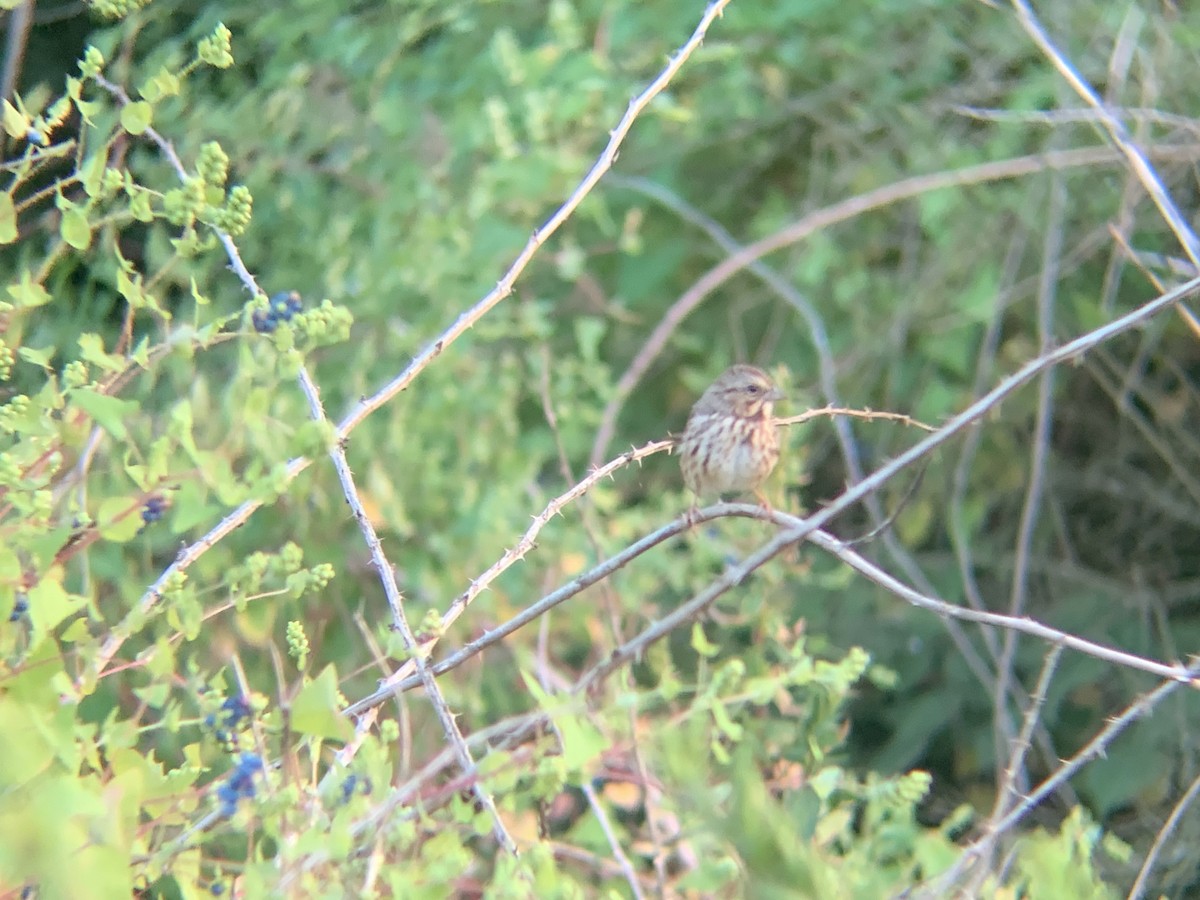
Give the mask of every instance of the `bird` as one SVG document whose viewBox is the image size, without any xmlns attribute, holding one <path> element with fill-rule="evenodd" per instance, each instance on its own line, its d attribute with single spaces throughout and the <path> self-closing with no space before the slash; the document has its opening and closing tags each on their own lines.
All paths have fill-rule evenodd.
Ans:
<svg viewBox="0 0 1200 900">
<path fill-rule="evenodd" d="M 778 431 L 773 419 L 773 406 L 785 396 L 764 371 L 751 365 L 737 364 L 725 371 L 703 393 L 693 406 L 684 432 L 679 442 L 681 471 L 686 485 L 698 502 L 704 498 L 752 492 L 764 507 L 770 507 L 759 488 L 777 464 L 779 457 Z"/>
</svg>

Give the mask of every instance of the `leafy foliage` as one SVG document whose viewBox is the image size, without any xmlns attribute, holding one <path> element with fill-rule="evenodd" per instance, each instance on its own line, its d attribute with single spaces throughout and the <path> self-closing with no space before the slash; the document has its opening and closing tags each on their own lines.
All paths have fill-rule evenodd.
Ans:
<svg viewBox="0 0 1200 900">
<path fill-rule="evenodd" d="M 328 456 L 344 446 L 365 516 L 395 571 L 407 618 L 436 661 L 660 527 L 687 507 L 673 461 L 660 454 L 593 485 L 444 630 L 442 615 L 526 531 L 530 518 L 583 477 L 605 406 L 672 303 L 727 255 L 703 231 L 720 222 L 746 244 L 812 219 L 803 239 L 783 243 L 768 262 L 822 325 L 751 272 L 734 275 L 678 324 L 619 417 L 615 452 L 678 430 L 697 391 L 730 360 L 754 359 L 792 377 L 796 406 L 823 404 L 813 373 L 829 362 L 845 403 L 941 422 L 1042 350 L 1158 293 L 1113 252 L 1105 225 L 1115 218 L 1137 252 L 1175 253 L 1170 237 L 1085 118 L 1047 126 L 1029 113 L 1069 104 L 1058 78 L 1007 14 L 978 3 L 732 3 L 631 132 L 614 174 L 588 196 L 504 300 L 422 369 L 413 384 L 342 434 L 332 424 L 403 369 L 500 278 L 536 226 L 576 188 L 630 102 L 695 26 L 700 10 L 662 1 L 618 7 L 594 0 L 243 5 L 156 3 L 94 3 L 85 48 L 59 47 L 56 81 L 31 81 L 5 101 L 0 236 L 0 609 L 12 612 L 0 630 L 0 885 L 48 897 L 195 896 L 591 896 L 676 891 L 691 896 L 888 897 L 952 868 L 1010 748 L 997 742 L 995 703 L 969 662 L 992 638 L 973 630 L 958 644 L 942 624 L 810 548 L 774 559 L 717 601 L 715 612 L 579 691 L 584 675 L 764 541 L 764 522 L 726 518 L 652 550 L 437 680 L 478 766 L 464 772 L 427 701 L 402 696 L 358 731 L 344 710 L 412 656 L 396 633 L 375 565 Z M 1046 447 L 1047 491 L 1018 557 L 1041 400 L 1023 391 L 911 483 L 897 478 L 879 495 L 894 527 L 864 550 L 931 596 L 1003 610 L 1021 581 L 1030 616 L 1133 653 L 1173 659 L 1194 643 L 1193 337 L 1184 318 L 1161 318 L 1054 376 Z M 1196 761 L 1180 728 L 1197 701 L 1175 696 L 1072 781 L 1075 798 L 1016 839 L 1011 868 L 979 877 L 979 896 L 1108 896 L 1133 878 L 1128 842 L 1144 850 Z M 1050 22 L 1093 80 L 1112 74 L 1113 102 L 1182 105 L 1194 66 L 1193 11 L 1146 4 L 1134 24 L 1100 3 Z M 787 508 L 814 507 L 917 438 L 901 424 L 855 423 L 854 460 L 825 422 L 795 427 L 773 491 Z M 1038 709 L 1048 744 L 1067 757 L 1149 682 L 1086 655 L 1066 655 Z M 1193 199 L 1194 123 L 1145 115 L 1139 134 L 1175 192 Z M 1012 657 L 1015 682 L 1031 690 L 1046 648 L 1025 640 Z M 491 795 L 521 857 L 501 853 L 475 784 Z M 1119 79 L 1107 56 L 1134 40 L 1139 62 Z M 858 514 L 835 521 L 835 533 L 855 538 L 875 524 Z M 1039 280 L 1042 265 L 1054 271 L 1049 335 Z M 1163 877 L 1164 891 L 1189 883 L 1183 866 Z M 1046 752 L 1029 764 L 1039 778 L 1058 762 Z"/>
</svg>

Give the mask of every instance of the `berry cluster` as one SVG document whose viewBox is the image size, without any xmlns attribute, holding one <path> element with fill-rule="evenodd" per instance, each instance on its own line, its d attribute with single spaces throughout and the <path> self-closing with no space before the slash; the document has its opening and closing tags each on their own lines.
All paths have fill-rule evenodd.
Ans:
<svg viewBox="0 0 1200 900">
<path fill-rule="evenodd" d="M 142 510 L 141 514 L 143 522 L 147 525 L 153 524 L 161 519 L 167 507 L 166 500 L 162 497 L 157 495 L 148 498 Z"/>
<path fill-rule="evenodd" d="M 9 617 L 9 622 L 16 622 L 28 611 L 29 605 L 26 597 L 23 593 L 18 595 Z"/>
<path fill-rule="evenodd" d="M 247 698 L 239 694 L 228 698 L 224 701 L 218 713 L 211 713 L 205 717 L 205 726 L 209 728 L 216 728 L 214 735 L 217 741 L 224 745 L 232 743 L 233 734 L 244 719 L 249 719 L 253 711 Z"/>
<path fill-rule="evenodd" d="M 249 189 L 244 185 L 234 185 L 228 192 L 225 206 L 216 210 L 213 224 L 231 236 L 240 236 L 248 226 L 252 217 L 253 201 Z"/>
<path fill-rule="evenodd" d="M 343 805 L 349 802 L 357 790 L 366 795 L 370 793 L 372 785 L 370 779 L 365 777 L 360 779 L 358 775 L 352 773 L 347 776 L 342 785 L 341 790 L 342 791 L 341 802 Z"/>
<path fill-rule="evenodd" d="M 301 295 L 295 291 L 278 292 L 270 298 L 268 309 L 264 310 L 260 309 L 254 311 L 251 318 L 255 330 L 264 334 L 274 332 L 280 322 L 289 322 L 302 307 Z"/>
<path fill-rule="evenodd" d="M 223 24 L 218 24 L 213 34 L 199 41 L 197 48 L 197 54 L 201 60 L 214 67 L 222 69 L 229 68 L 234 62 L 231 50 L 231 31 Z M 109 2 L 117 2 L 117 0 L 109 0 Z M 131 0 L 124 0 L 124 2 L 131 2 Z"/>
<path fill-rule="evenodd" d="M 229 166 L 229 159 L 218 142 L 212 141 L 201 146 L 196 163 L 197 172 L 207 185 L 219 187 L 224 186 L 228 178 Z"/>
<path fill-rule="evenodd" d="M 262 758 L 253 753 L 242 753 L 239 757 L 238 762 L 226 781 L 217 788 L 216 795 L 220 804 L 219 813 L 224 817 L 230 817 L 235 813 L 240 799 L 252 799 L 255 793 L 254 776 L 264 769 Z"/>
<path fill-rule="evenodd" d="M 113 19 L 122 18 L 146 5 L 151 0 L 95 0 L 92 5 L 93 9 L 102 16 Z"/>
</svg>

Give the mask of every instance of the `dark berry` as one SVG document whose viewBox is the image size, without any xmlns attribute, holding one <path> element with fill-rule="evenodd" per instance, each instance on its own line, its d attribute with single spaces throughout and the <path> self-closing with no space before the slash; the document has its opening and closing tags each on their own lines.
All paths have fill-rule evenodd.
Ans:
<svg viewBox="0 0 1200 900">
<path fill-rule="evenodd" d="M 352 773 L 345 778 L 342 787 L 342 804 L 348 803 L 350 799 L 353 795 L 357 786 L 357 776 Z"/>
<path fill-rule="evenodd" d="M 161 496 L 153 496 L 148 498 L 142 510 L 141 515 L 144 523 L 151 524 L 161 519 L 166 509 L 166 502 Z"/>
<path fill-rule="evenodd" d="M 213 896 L 221 896 L 224 892 L 224 886 L 220 883 L 215 883 L 210 886 L 210 891 Z"/>
<path fill-rule="evenodd" d="M 241 753 L 235 767 L 229 774 L 229 778 L 217 787 L 216 796 L 219 802 L 219 811 L 222 816 L 229 817 L 236 811 L 239 800 L 253 798 L 255 794 L 254 775 L 263 769 L 263 760 L 254 753 Z"/>
<path fill-rule="evenodd" d="M 29 607 L 27 598 L 22 594 L 15 602 L 9 618 L 9 622 L 16 622 L 28 611 Z"/>
<path fill-rule="evenodd" d="M 242 753 L 239 759 L 239 768 L 250 774 L 260 771 L 264 768 L 263 760 L 257 754 L 251 753 Z"/>
<path fill-rule="evenodd" d="M 254 311 L 251 318 L 253 326 L 258 333 L 268 334 L 274 332 L 278 326 L 278 321 L 273 312 L 259 309 Z"/>
<path fill-rule="evenodd" d="M 289 321 L 302 307 L 301 295 L 295 291 L 278 292 L 270 298 L 269 304 L 270 314 L 280 321 Z"/>
<path fill-rule="evenodd" d="M 219 785 L 216 791 L 217 798 L 220 802 L 222 809 L 229 808 L 236 808 L 240 793 L 230 783 L 226 782 Z"/>
<path fill-rule="evenodd" d="M 221 710 L 224 714 L 224 724 L 231 728 L 236 727 L 241 720 L 250 716 L 251 708 L 246 698 L 240 694 L 226 699 L 222 705 Z"/>
</svg>

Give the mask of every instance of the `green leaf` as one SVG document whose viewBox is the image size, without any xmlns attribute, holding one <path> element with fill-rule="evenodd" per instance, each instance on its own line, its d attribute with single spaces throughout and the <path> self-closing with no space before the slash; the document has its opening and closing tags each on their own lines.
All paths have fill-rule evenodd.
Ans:
<svg viewBox="0 0 1200 900">
<path fill-rule="evenodd" d="M 199 289 L 196 281 L 193 276 L 191 279 L 191 296 L 198 305 L 208 305 L 211 301 Z"/>
<path fill-rule="evenodd" d="M 96 514 L 96 521 L 101 535 L 104 539 L 119 543 L 127 542 L 137 535 L 143 524 L 134 501 L 127 497 L 113 497 L 102 502 Z"/>
<path fill-rule="evenodd" d="M 197 525 L 213 520 L 220 511 L 216 505 L 207 502 L 207 493 L 202 484 L 195 481 L 185 481 L 174 495 L 172 506 L 171 530 L 178 534 L 185 533 Z"/>
<path fill-rule="evenodd" d="M 523 671 L 522 676 L 527 689 L 538 702 L 540 706 L 552 719 L 561 739 L 562 761 L 568 771 L 578 772 L 584 769 L 588 763 L 597 758 L 608 746 L 607 738 L 584 716 L 571 714 L 563 709 L 563 705 L 559 699 L 547 694 L 533 677 Z"/>
<path fill-rule="evenodd" d="M 153 221 L 154 215 L 151 203 L 151 194 L 143 189 L 137 188 L 127 191 L 130 197 L 129 212 L 137 221 L 145 222 Z"/>
<path fill-rule="evenodd" d="M 1147 796 L 1153 796 L 1166 781 L 1170 760 L 1159 744 L 1160 737 L 1150 730 L 1132 730 L 1105 750 L 1105 755 L 1088 766 L 1079 776 L 1080 795 L 1099 815 L 1110 815 L 1114 809 L 1125 808 Z"/>
<path fill-rule="evenodd" d="M 291 723 L 293 728 L 302 734 L 342 741 L 353 738 L 354 728 L 340 712 L 341 705 L 335 668 L 330 664 L 317 677 L 303 687 L 291 705 Z"/>
<path fill-rule="evenodd" d="M 186 641 L 194 641 L 201 633 L 204 621 L 204 610 L 202 605 L 195 596 L 194 591 L 188 587 L 173 597 L 173 601 L 167 611 L 167 619 L 171 628 L 181 633 Z"/>
<path fill-rule="evenodd" d="M 0 582 L 13 582 L 21 576 L 21 567 L 17 556 L 10 547 L 0 546 Z"/>
<path fill-rule="evenodd" d="M 0 774 L 0 788 L 9 789 L 27 785 L 38 773 L 43 772 L 50 766 L 54 749 L 45 728 L 46 724 L 40 709 L 17 702 L 0 698 L 0 747 L 5 763 Z"/>
<path fill-rule="evenodd" d="M 60 233 L 64 241 L 70 246 L 78 250 L 86 250 L 91 242 L 91 229 L 85 213 L 77 207 L 64 211 L 60 225 Z"/>
<path fill-rule="evenodd" d="M 126 364 L 122 357 L 107 353 L 103 348 L 103 341 L 99 335 L 92 333 L 86 333 L 80 335 L 76 340 L 80 350 L 80 357 L 82 361 L 97 365 L 109 372 L 121 372 L 126 368 Z"/>
<path fill-rule="evenodd" d="M 164 435 L 156 439 L 152 445 L 147 455 L 147 464 L 145 468 L 146 477 L 150 483 L 156 485 L 162 482 L 169 469 L 170 458 L 175 445 L 171 439 Z"/>
<path fill-rule="evenodd" d="M 68 524 L 27 539 L 25 549 L 41 564 L 48 565 L 56 558 L 58 554 L 70 539 L 75 530 Z"/>
<path fill-rule="evenodd" d="M 49 369 L 50 362 L 56 352 L 56 348 L 52 346 L 40 349 L 23 346 L 18 349 L 18 356 L 23 360 L 44 369 Z"/>
<path fill-rule="evenodd" d="M 18 236 L 16 213 L 14 204 L 10 194 L 0 194 L 0 244 L 12 243 Z"/>
<path fill-rule="evenodd" d="M 58 681 L 66 675 L 63 666 L 63 659 L 54 641 L 48 641 L 43 643 L 22 660 L 23 666 L 9 674 L 5 684 L 6 696 L 30 708 L 46 708 L 59 705 L 61 694 Z M 60 743 L 59 756 L 64 755 L 65 747 Z M 72 737 L 68 734 L 64 743 L 73 743 Z"/>
<path fill-rule="evenodd" d="M 600 343 L 607 331 L 607 323 L 602 319 L 595 317 L 584 317 L 575 322 L 576 341 L 582 358 L 588 362 L 595 362 L 599 357 Z"/>
<path fill-rule="evenodd" d="M 50 579 L 44 579 L 28 590 L 29 614 L 36 627 L 47 631 L 56 627 L 68 617 L 83 606 L 84 598 L 68 594 L 60 584 Z"/>
<path fill-rule="evenodd" d="M 31 308 L 43 305 L 50 302 L 51 296 L 40 283 L 33 282 L 29 272 L 25 270 L 22 274 L 20 282 L 10 283 L 7 287 L 7 292 L 10 298 L 17 307 L 26 308 Z"/>
<path fill-rule="evenodd" d="M 117 270 L 117 285 L 118 291 L 129 303 L 132 308 L 137 309 L 149 305 L 142 290 L 140 274 L 130 278 L 124 270 Z"/>
<path fill-rule="evenodd" d="M 75 97 L 74 102 L 82 118 L 90 125 L 94 125 L 94 117 L 104 108 L 102 103 L 95 101 L 87 101 Z"/>
<path fill-rule="evenodd" d="M 104 395 L 92 390 L 80 388 L 71 392 L 71 401 L 73 405 L 83 410 L 103 428 L 115 437 L 124 440 L 128 434 L 123 420 L 135 414 L 139 408 L 137 403 Z"/>
<path fill-rule="evenodd" d="M 136 101 L 128 104 L 121 110 L 120 119 L 122 127 L 131 134 L 138 135 L 142 134 L 151 124 L 153 112 L 151 105 L 144 101 Z"/>
<path fill-rule="evenodd" d="M 697 622 L 693 624 L 691 642 L 692 647 L 698 654 L 709 658 L 713 657 L 719 652 L 720 648 L 708 640 L 701 623 Z"/>
<path fill-rule="evenodd" d="M 3 103 L 3 126 L 5 130 L 11 137 L 23 139 L 27 134 L 30 123 L 28 117 L 19 111 L 6 99 Z"/>
<path fill-rule="evenodd" d="M 94 197 L 99 194 L 107 165 L 107 157 L 105 153 L 97 153 L 88 158 L 79 169 L 85 193 L 90 197 Z"/>
<path fill-rule="evenodd" d="M 150 346 L 149 337 L 143 336 L 138 343 L 128 355 L 130 360 L 143 368 L 148 368 L 150 364 Z M 167 318 L 171 317 L 160 310 Z M 158 309 L 156 302 L 154 307 Z"/>
<path fill-rule="evenodd" d="M 730 740 L 736 743 L 743 738 L 745 729 L 739 724 L 733 721 L 723 703 L 717 702 L 712 705 L 711 710 L 715 726 Z"/>
<path fill-rule="evenodd" d="M 180 78 L 164 65 L 140 90 L 141 97 L 152 103 L 166 96 L 175 96 L 179 94 L 181 85 Z"/>
<path fill-rule="evenodd" d="M 76 643 L 86 641 L 90 636 L 90 630 L 89 630 L 86 617 L 81 617 L 75 620 L 58 634 L 59 641 L 67 643 Z"/>
</svg>

